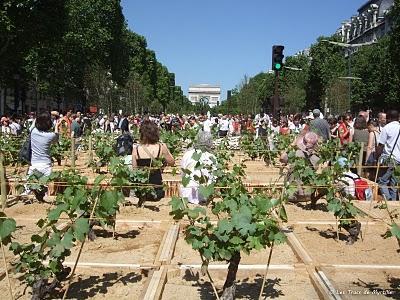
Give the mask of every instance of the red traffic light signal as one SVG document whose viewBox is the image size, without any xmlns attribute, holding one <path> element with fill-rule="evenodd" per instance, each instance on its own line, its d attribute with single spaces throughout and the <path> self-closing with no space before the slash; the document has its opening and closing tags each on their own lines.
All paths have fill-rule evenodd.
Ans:
<svg viewBox="0 0 400 300">
<path fill-rule="evenodd" d="M 283 55 L 284 46 L 280 45 L 274 45 L 272 48 L 272 70 L 279 71 L 281 71 L 283 67 L 283 63 L 284 53 Z"/>
</svg>

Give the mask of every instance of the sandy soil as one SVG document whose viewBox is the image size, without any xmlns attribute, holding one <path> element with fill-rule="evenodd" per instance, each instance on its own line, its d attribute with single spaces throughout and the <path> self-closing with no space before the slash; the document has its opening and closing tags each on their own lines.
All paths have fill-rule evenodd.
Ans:
<svg viewBox="0 0 400 300">
<path fill-rule="evenodd" d="M 347 233 L 344 229 L 340 234 L 340 240 L 336 242 L 336 231 L 334 225 L 295 225 L 294 232 L 306 249 L 314 261 L 318 263 L 335 264 L 363 264 L 394 265 L 400 265 L 400 256 L 398 252 L 399 246 L 394 238 L 384 239 L 380 236 L 385 233 L 386 229 L 385 225 L 365 226 L 361 228 L 364 232 L 364 242 L 360 239 L 350 246 L 345 243 Z"/>
<path fill-rule="evenodd" d="M 400 271 L 389 271 L 375 270 L 371 271 L 357 270 L 335 270 L 328 268 L 322 269 L 329 278 L 337 293 L 344 299 L 396 299 L 400 299 Z"/>
<path fill-rule="evenodd" d="M 306 272 L 302 270 L 280 272 L 279 271 L 269 272 L 266 283 L 263 295 L 270 299 L 306 299 L 310 300 L 318 298 Z M 185 299 L 189 300 L 200 299 L 215 299 L 212 288 L 207 277 L 203 276 L 196 271 L 190 270 L 186 270 L 183 276 L 179 276 L 169 279 L 164 290 L 162 299 L 167 300 L 174 300 L 182 299 L 182 295 L 185 295 Z M 263 279 L 262 274 L 256 272 L 251 274 L 239 271 L 237 279 L 238 279 L 236 290 L 236 299 L 257 299 L 259 295 Z M 211 271 L 211 275 L 219 292 L 221 292 L 226 272 L 222 271 L 219 272 Z"/>
<path fill-rule="evenodd" d="M 138 271 L 126 270 L 104 269 L 92 269 L 77 268 L 76 274 L 68 292 L 67 299 L 139 299 L 146 279 L 145 275 Z M 30 288 L 26 288 L 17 278 L 17 275 L 11 275 L 13 292 L 15 299 L 31 299 Z M 3 277 L 0 281 L 0 291 L 1 299 L 9 299 L 9 289 L 7 280 Z M 52 299 L 57 298 L 62 298 L 63 294 L 59 288 L 51 297 Z"/>
</svg>

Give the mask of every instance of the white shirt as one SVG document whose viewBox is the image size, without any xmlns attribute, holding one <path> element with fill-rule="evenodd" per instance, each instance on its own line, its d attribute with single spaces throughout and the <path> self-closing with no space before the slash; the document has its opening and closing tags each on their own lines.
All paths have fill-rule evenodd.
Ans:
<svg viewBox="0 0 400 300">
<path fill-rule="evenodd" d="M 342 177 L 339 180 L 339 185 L 343 186 L 343 190 L 346 195 L 351 195 L 349 196 L 355 197 L 355 186 L 354 179 L 356 179 L 360 177 L 358 175 L 353 173 L 350 171 L 347 172 L 344 172 Z"/>
<path fill-rule="evenodd" d="M 211 128 L 213 124 L 211 120 L 209 119 L 208 119 L 204 121 L 203 124 L 203 131 L 207 132 L 211 132 Z"/>
<path fill-rule="evenodd" d="M 223 120 L 220 120 L 219 125 L 219 130 L 224 131 L 228 131 L 229 129 L 229 121 L 225 119 L 221 119 Z"/>
<path fill-rule="evenodd" d="M 400 163 L 400 136 L 395 146 L 395 143 L 397 138 L 400 132 L 400 123 L 397 121 L 393 121 L 384 126 L 378 139 L 378 143 L 384 145 L 383 156 L 388 157 L 392 152 L 392 158 L 398 163 Z"/>
<path fill-rule="evenodd" d="M 199 194 L 198 188 L 200 185 L 198 181 L 196 181 L 195 177 L 203 177 L 207 178 L 207 184 L 211 184 L 214 180 L 212 170 L 215 169 L 215 165 L 212 161 L 217 159 L 214 155 L 208 152 L 202 152 L 199 150 L 191 149 L 186 152 L 183 156 L 181 162 L 181 170 L 188 170 L 191 172 L 190 177 L 190 181 L 186 187 L 181 186 L 181 196 L 188 199 L 190 203 L 198 204 L 199 203 L 206 200 Z M 201 164 L 207 167 L 200 170 L 194 170 L 197 163 L 192 157 L 195 152 L 202 154 L 199 160 Z M 181 176 L 183 177 L 184 173 L 182 172 Z"/>
</svg>

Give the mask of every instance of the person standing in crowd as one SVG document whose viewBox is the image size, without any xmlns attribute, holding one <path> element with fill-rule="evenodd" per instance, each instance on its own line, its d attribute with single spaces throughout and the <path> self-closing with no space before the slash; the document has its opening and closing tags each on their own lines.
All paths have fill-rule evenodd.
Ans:
<svg viewBox="0 0 400 300">
<path fill-rule="evenodd" d="M 338 128 L 339 126 L 336 118 L 332 116 L 333 117 L 329 117 L 328 120 L 327 120 L 330 127 L 330 130 L 331 138 L 334 139 L 338 138 Z"/>
<path fill-rule="evenodd" d="M 10 122 L 9 126 L 11 130 L 11 134 L 16 136 L 20 134 L 21 134 L 22 130 L 22 126 L 20 125 L 20 121 L 18 117 L 15 115 L 14 115 L 10 118 Z"/>
<path fill-rule="evenodd" d="M 311 131 L 314 132 L 321 137 L 322 137 L 323 141 L 326 141 L 330 139 L 330 127 L 327 121 L 326 120 L 321 118 L 321 113 L 319 109 L 314 109 L 312 113 L 314 118 L 310 123 Z"/>
<path fill-rule="evenodd" d="M 354 132 L 353 136 L 352 141 L 358 143 L 364 143 L 366 146 L 368 142 L 369 134 L 367 128 L 367 122 L 364 116 L 359 116 L 355 119 L 354 126 Z"/>
<path fill-rule="evenodd" d="M 1 134 L 6 135 L 10 135 L 12 133 L 11 130 L 11 129 L 9 125 L 9 119 L 6 117 L 2 117 L 0 122 L 1 124 Z"/>
<path fill-rule="evenodd" d="M 118 126 L 120 129 L 122 133 L 129 133 L 129 125 L 128 116 L 127 114 L 123 114 L 123 116 L 120 121 Z"/>
<path fill-rule="evenodd" d="M 384 126 L 378 139 L 378 146 L 376 152 L 378 157 L 382 165 L 386 165 L 386 172 L 380 177 L 378 181 L 382 195 L 388 200 L 397 200 L 397 180 L 393 173 L 396 166 L 400 165 L 400 131 L 399 114 L 397 110 L 389 110 L 387 113 L 387 125 Z"/>
<path fill-rule="evenodd" d="M 368 130 L 369 134 L 368 139 L 366 154 L 366 165 L 377 165 L 376 149 L 378 145 L 379 136 L 380 136 L 379 128 L 379 124 L 377 119 L 370 119 L 370 120 L 367 125 Z"/>
<path fill-rule="evenodd" d="M 35 126 L 31 132 L 31 149 L 32 153 L 31 159 L 30 166 L 27 173 L 28 177 L 35 173 L 38 176 L 49 176 L 52 171 L 52 163 L 50 153 L 50 148 L 51 144 L 57 143 L 58 137 L 59 127 L 61 123 L 57 123 L 54 129 L 54 132 L 50 132 L 53 126 L 50 114 L 45 112 L 38 115 L 35 122 Z M 39 201 L 42 201 L 46 191 L 42 191 L 36 195 Z M 26 195 L 30 193 L 30 191 L 27 187 L 23 195 Z"/>
<path fill-rule="evenodd" d="M 82 126 L 80 117 L 76 115 L 74 115 L 72 116 L 73 120 L 71 124 L 71 129 L 72 135 L 74 138 L 78 138 L 82 136 Z"/>
<path fill-rule="evenodd" d="M 381 132 L 383 128 L 386 124 L 387 122 L 386 117 L 386 113 L 381 112 L 379 113 L 378 114 L 378 118 L 379 128 L 379 132 Z"/>
<path fill-rule="evenodd" d="M 220 121 L 219 120 L 218 129 L 219 129 L 218 134 L 219 137 L 226 137 L 228 133 L 229 127 L 229 121 L 228 121 L 226 116 L 224 115 Z"/>
<path fill-rule="evenodd" d="M 164 159 L 167 165 L 173 166 L 176 162 L 165 144 L 159 142 L 159 135 L 160 135 L 158 126 L 153 122 L 145 118 L 142 123 L 139 131 L 140 135 L 139 144 L 133 148 L 132 155 L 132 168 L 149 167 L 149 183 L 155 185 L 154 193 L 148 193 L 139 196 L 138 207 L 141 207 L 145 201 L 157 201 L 163 198 L 165 195 L 162 185 L 162 178 L 161 169 L 152 169 L 155 165 L 157 159 Z"/>
<path fill-rule="evenodd" d="M 297 114 L 293 117 L 293 121 L 291 123 L 290 121 L 289 127 L 290 131 L 296 134 L 300 133 L 300 132 L 302 129 L 301 118 L 301 114 Z"/>
<path fill-rule="evenodd" d="M 211 152 L 213 145 L 212 136 L 210 132 L 200 131 L 197 135 L 194 148 L 186 151 L 181 160 L 181 174 L 182 178 L 185 176 L 190 176 L 190 180 L 188 184 L 180 188 L 181 197 L 187 198 L 189 203 L 196 204 L 201 204 L 207 201 L 199 192 L 199 188 L 201 184 L 197 178 L 202 178 L 204 183 L 208 185 L 213 183 L 214 179 L 212 172 L 216 165 L 216 157 Z M 201 155 L 199 160 L 194 160 L 193 157 L 194 153 Z M 203 165 L 203 169 L 195 168 L 198 162 Z M 190 171 L 190 175 L 186 175 L 186 171 Z"/>
<path fill-rule="evenodd" d="M 339 121 L 338 134 L 338 135 L 341 145 L 347 144 L 350 142 L 351 134 L 349 123 L 351 119 L 351 115 L 347 114 L 346 114 L 342 116 L 341 117 Z"/>
</svg>

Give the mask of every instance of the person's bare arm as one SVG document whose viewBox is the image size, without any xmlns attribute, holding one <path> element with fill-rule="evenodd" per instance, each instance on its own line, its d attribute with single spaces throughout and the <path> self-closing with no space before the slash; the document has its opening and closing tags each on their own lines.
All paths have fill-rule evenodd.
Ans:
<svg viewBox="0 0 400 300">
<path fill-rule="evenodd" d="M 166 161 L 169 166 L 173 166 L 175 165 L 175 161 L 167 146 L 163 143 L 161 144 L 163 157 L 164 157 Z"/>
<path fill-rule="evenodd" d="M 368 159 L 373 151 L 374 149 L 374 133 L 372 132 L 369 133 L 367 148 L 366 153 L 365 164 L 368 160 Z"/>
</svg>

